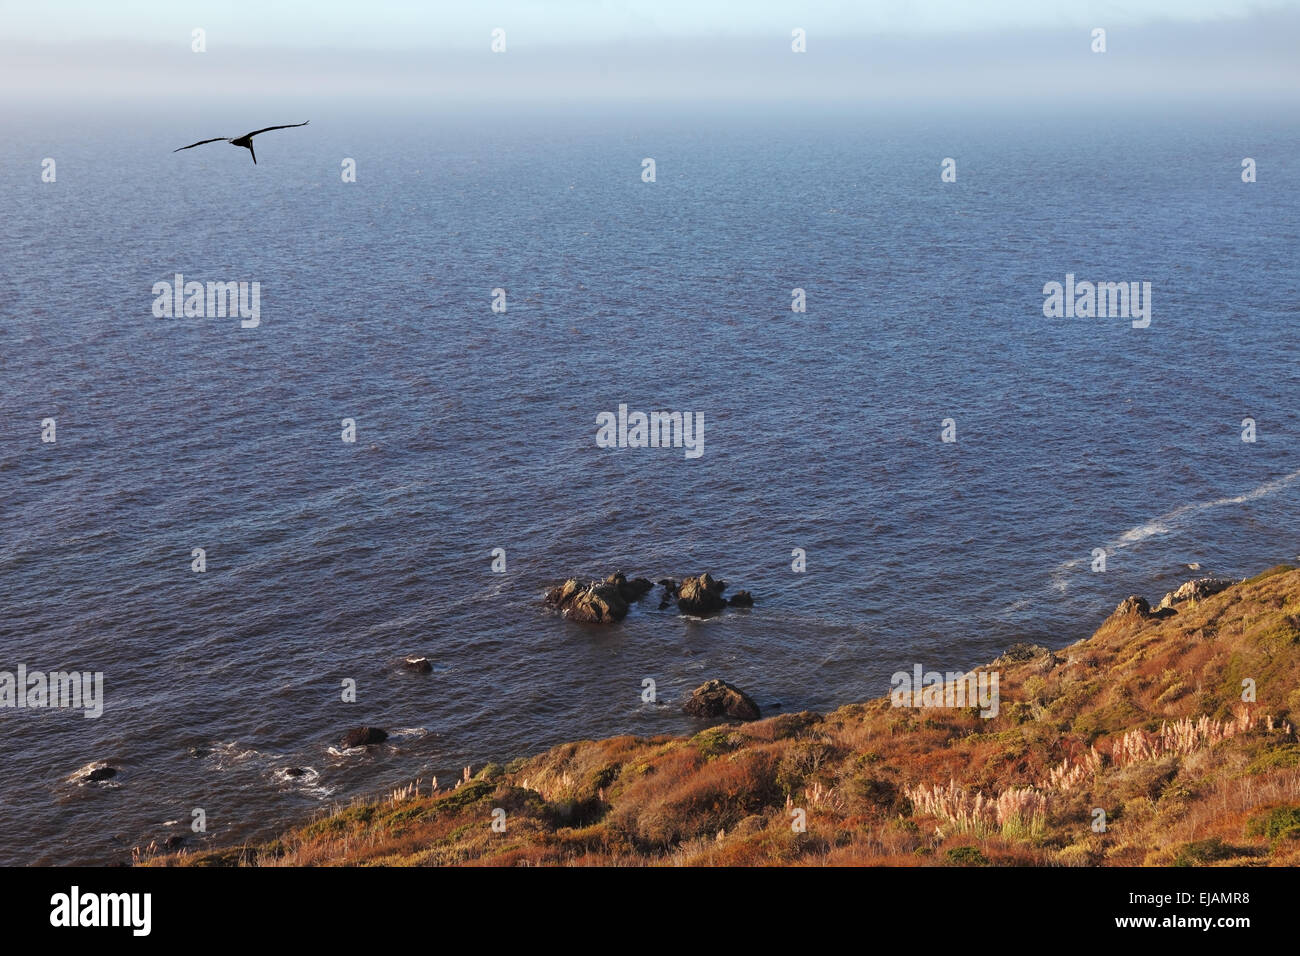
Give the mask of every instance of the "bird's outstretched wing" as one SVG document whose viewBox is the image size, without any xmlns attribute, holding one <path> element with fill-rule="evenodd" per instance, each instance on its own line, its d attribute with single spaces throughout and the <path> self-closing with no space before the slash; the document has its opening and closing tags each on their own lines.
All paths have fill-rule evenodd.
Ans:
<svg viewBox="0 0 1300 956">
<path fill-rule="evenodd" d="M 173 152 L 193 148 L 199 145 L 219 141 L 228 141 L 228 138 L 220 137 L 201 141 L 173 150 Z"/>
<path fill-rule="evenodd" d="M 248 138 L 265 132 L 279 129 L 301 127 L 309 124 L 309 121 L 299 124 L 288 124 L 269 127 L 245 134 L 243 138 Z"/>
</svg>

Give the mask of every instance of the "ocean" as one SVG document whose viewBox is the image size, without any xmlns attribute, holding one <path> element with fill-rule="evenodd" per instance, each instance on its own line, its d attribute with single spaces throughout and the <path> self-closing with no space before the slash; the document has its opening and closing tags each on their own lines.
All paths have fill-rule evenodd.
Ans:
<svg viewBox="0 0 1300 956">
<path fill-rule="evenodd" d="M 690 733 L 702 726 L 679 709 L 692 687 L 715 676 L 745 688 L 767 713 L 825 709 L 886 694 L 893 671 L 969 669 L 1022 639 L 1060 647 L 1087 636 L 1128 593 L 1155 599 L 1193 576 L 1247 576 L 1300 555 L 1299 127 L 1293 117 L 1255 110 L 906 111 L 626 107 L 364 113 L 317 103 L 310 112 L 12 114 L 0 143 L 0 509 L 0 670 L 102 672 L 103 716 L 65 709 L 0 709 L 0 864 L 116 863 L 136 846 L 182 834 L 191 847 L 270 837 L 325 807 L 589 737 Z M 608 629 L 570 624 L 541 607 L 548 586 L 618 570 L 655 579 L 707 572 L 755 595 L 755 607 L 698 620 L 658 607 L 658 591 Z M 155 285 L 179 274 L 192 281 L 259 283 L 259 325 L 244 329 L 238 316 L 155 316 Z M 597 447 L 597 416 L 620 408 L 702 416 L 702 450 Z M 1150 326 L 1122 317 L 1045 317 L 1043 287 L 1073 281 L 1150 283 Z M 222 143 L 171 153 L 196 139 L 310 119 L 311 126 L 259 136 L 256 158 Z M 367 752 L 339 751 L 338 737 L 362 723 L 388 728 L 391 741 Z M 401 669 L 410 654 L 431 659 L 430 675 Z M 118 769 L 109 781 L 84 778 L 99 760 Z M 1244 157 L 1257 161 L 1257 182 L 1241 181 Z"/>
</svg>

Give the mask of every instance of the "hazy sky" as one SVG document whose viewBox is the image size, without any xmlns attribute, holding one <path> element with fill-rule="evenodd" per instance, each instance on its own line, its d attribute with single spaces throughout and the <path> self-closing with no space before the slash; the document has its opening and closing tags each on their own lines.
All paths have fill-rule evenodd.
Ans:
<svg viewBox="0 0 1300 956">
<path fill-rule="evenodd" d="M 268 0 L 183 3 L 175 0 L 51 0 L 45 3 L 0 0 L 0 79 L 5 99 L 150 99 L 179 96 L 213 99 L 252 95 L 365 99 L 378 96 L 432 100 L 637 98 L 852 99 L 1090 96 L 1234 95 L 1295 98 L 1300 85 L 1300 0 L 1125 0 L 1121 2 L 1058 2 L 1054 0 L 731 0 L 546 0 L 448 3 L 411 0 Z M 1107 53 L 1090 51 L 1092 28 L 1107 29 Z M 791 53 L 791 29 L 807 30 L 807 53 Z M 506 53 L 491 53 L 491 30 L 506 30 Z M 207 52 L 191 52 L 191 30 L 205 29 Z"/>
</svg>

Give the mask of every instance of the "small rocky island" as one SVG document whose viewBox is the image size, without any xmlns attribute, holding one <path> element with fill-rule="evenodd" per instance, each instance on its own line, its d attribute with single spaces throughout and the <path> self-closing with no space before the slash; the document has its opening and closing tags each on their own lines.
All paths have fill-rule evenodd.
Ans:
<svg viewBox="0 0 1300 956">
<path fill-rule="evenodd" d="M 756 703 L 742 690 L 722 680 L 711 679 L 695 689 L 683 707 L 684 712 L 691 716 L 708 719 L 714 719 L 724 717 L 745 721 L 757 720 L 760 716 L 760 710 Z"/>
<path fill-rule="evenodd" d="M 544 606 L 560 611 L 566 619 L 583 623 L 600 624 L 613 624 L 625 618 L 631 605 L 646 596 L 655 586 L 649 579 L 641 577 L 628 579 L 620 570 L 599 581 L 594 581 L 584 585 L 577 578 L 571 578 L 548 591 L 544 599 Z M 686 578 L 679 583 L 673 578 L 662 578 L 658 583 L 663 589 L 663 596 L 658 609 L 666 609 L 675 600 L 680 613 L 692 615 L 704 615 L 718 612 L 727 607 L 753 607 L 754 599 L 748 591 L 738 591 L 728 600 L 722 596 L 728 585 L 707 573 Z"/>
</svg>

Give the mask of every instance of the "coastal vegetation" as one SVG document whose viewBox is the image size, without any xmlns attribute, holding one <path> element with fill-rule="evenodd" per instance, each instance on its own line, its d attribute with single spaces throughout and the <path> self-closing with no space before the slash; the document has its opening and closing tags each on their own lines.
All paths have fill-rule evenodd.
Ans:
<svg viewBox="0 0 1300 956">
<path fill-rule="evenodd" d="M 379 798 L 339 806 L 265 844 L 155 855 L 151 865 L 818 865 L 857 864 L 945 866 L 1054 865 L 1247 866 L 1300 864 L 1300 748 L 1294 728 L 1300 712 L 1300 570 L 1282 566 L 1223 589 L 1191 587 L 1153 611 L 1145 600 L 1128 598 L 1090 637 L 1059 649 L 1020 644 L 980 671 L 998 671 L 1001 705 L 992 717 L 973 707 L 896 707 L 887 696 L 822 714 L 803 712 L 710 726 L 691 736 L 624 737 L 568 743 L 511 763 L 470 770 L 452 787 L 417 783 Z"/>
</svg>

